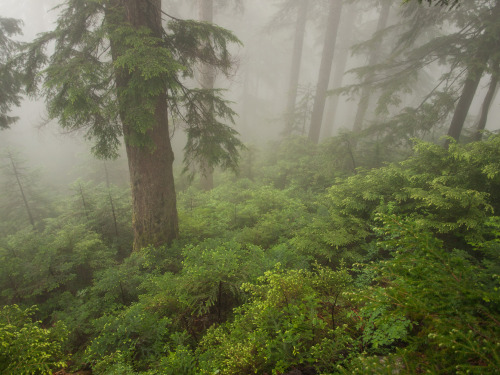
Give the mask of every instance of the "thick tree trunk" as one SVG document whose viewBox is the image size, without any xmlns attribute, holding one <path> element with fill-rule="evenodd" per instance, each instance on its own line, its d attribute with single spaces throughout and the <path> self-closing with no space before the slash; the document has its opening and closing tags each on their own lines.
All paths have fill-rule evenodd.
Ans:
<svg viewBox="0 0 500 375">
<path fill-rule="evenodd" d="M 326 99 L 326 94 L 330 78 L 338 30 L 339 28 L 341 12 L 343 3 L 337 0 L 330 0 L 330 6 L 326 33 L 319 73 L 318 81 L 311 119 L 311 125 L 309 131 L 309 139 L 318 144 Z"/>
<path fill-rule="evenodd" d="M 492 103 L 498 91 L 498 86 L 499 78 L 497 73 L 495 72 L 492 77 L 490 83 L 488 90 L 482 105 L 479 119 L 476 125 L 476 128 L 473 137 L 473 141 L 480 141 L 482 138 L 482 133 L 485 129 L 487 121 L 489 111 Z"/>
<path fill-rule="evenodd" d="M 365 86 L 361 91 L 361 95 L 353 127 L 354 132 L 362 130 L 364 121 L 370 100 L 371 90 Z M 376 31 L 377 33 L 386 28 L 387 26 L 390 10 L 393 0 L 383 0 L 379 18 L 378 21 Z M 379 60 L 380 56 L 381 38 L 373 46 L 371 49 L 368 64 L 368 66 L 374 66 Z M 374 76 L 373 74 L 369 74 L 364 81 L 365 83 L 369 83 L 373 80 Z"/>
<path fill-rule="evenodd" d="M 357 10 L 355 5 L 352 4 L 348 6 L 347 11 L 341 22 L 340 29 L 340 34 L 343 39 L 343 45 L 339 48 L 334 61 L 334 72 L 332 81 L 330 85 L 331 89 L 337 89 L 341 87 L 346 69 L 353 32 L 354 22 Z M 340 98 L 338 94 L 336 94 L 331 97 L 329 105 L 327 107 L 327 115 L 324 124 L 323 123 L 325 137 L 331 137 L 335 126 L 335 119 Z"/>
<path fill-rule="evenodd" d="M 216 74 L 214 67 L 203 63 L 200 67 L 200 84 L 203 89 L 214 89 Z M 212 190 L 214 186 L 213 175 L 213 168 L 206 163 L 202 161 L 200 165 L 201 180 L 200 181 L 201 188 L 206 191 Z M 199 0 L 199 19 L 202 21 L 213 23 L 213 0 Z M 211 106 L 209 102 L 207 106 Z"/>
<path fill-rule="evenodd" d="M 295 33 L 294 44 L 292 59 L 292 64 L 290 74 L 290 79 L 286 111 L 286 121 L 285 136 L 290 136 L 293 130 L 295 106 L 298 87 L 301 63 L 307 16 L 309 0 L 301 0 L 300 6 L 297 10 L 297 17 Z"/>
<path fill-rule="evenodd" d="M 176 199 L 172 166 L 174 158 L 169 135 L 167 101 L 166 93 L 160 93 L 155 99 L 154 126 L 145 132 L 151 143 L 151 147 L 138 146 L 129 141 L 137 137 L 137 131 L 127 121 L 125 114 L 121 112 L 130 176 L 133 206 L 134 251 L 137 251 L 148 245 L 159 246 L 171 243 L 178 235 L 178 222 L 176 206 Z M 143 27 L 149 28 L 155 36 L 162 37 L 162 32 L 160 0 L 115 0 L 113 5 L 124 8 L 125 21 L 138 28 Z M 115 71 L 117 88 L 119 90 L 128 87 L 130 79 L 128 72 L 121 70 Z M 114 41 L 111 46 L 114 60 L 117 52 L 123 49 L 115 45 L 119 42 Z"/>
<path fill-rule="evenodd" d="M 153 150 L 126 144 L 132 191 L 133 207 L 134 250 L 139 250 L 144 247 L 150 245 L 158 246 L 171 243 L 178 235 L 178 223 L 173 172 L 173 165 L 174 157 L 169 138 L 166 95 L 160 95 L 157 101 L 155 117 L 157 126 L 147 131 L 153 142 Z M 127 139 L 134 130 L 124 124 L 124 134 Z"/>
</svg>

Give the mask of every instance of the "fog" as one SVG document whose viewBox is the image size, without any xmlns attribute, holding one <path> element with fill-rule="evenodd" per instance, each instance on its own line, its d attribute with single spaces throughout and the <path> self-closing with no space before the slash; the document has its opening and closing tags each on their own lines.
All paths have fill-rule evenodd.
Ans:
<svg viewBox="0 0 500 375">
<path fill-rule="evenodd" d="M 287 1 L 254 0 L 219 2 L 214 11 L 214 23 L 230 30 L 241 40 L 242 46 L 233 47 L 232 51 L 236 62 L 230 80 L 218 76 L 215 87 L 227 90 L 225 95 L 238 115 L 234 126 L 245 144 L 263 147 L 270 142 L 282 139 L 286 123 L 286 106 L 295 33 L 297 8 L 292 5 L 290 9 L 282 11 Z M 56 119 L 48 121 L 43 98 L 32 99 L 25 98 L 19 108 L 14 108 L 12 114 L 19 117 L 19 121 L 1 134 L 0 147 L 18 150 L 33 168 L 41 168 L 48 181 L 62 189 L 77 178 L 90 164 L 100 166 L 100 161 L 94 161 L 89 151 L 91 145 L 84 140 L 81 133 L 65 134 L 59 127 Z M 372 38 L 376 30 L 380 9 L 377 1 L 358 1 L 344 6 L 336 44 L 329 90 L 331 90 L 340 54 L 347 53 L 347 64 L 343 70 L 343 86 L 359 83 L 363 80 L 348 71 L 366 65 L 369 59 L 367 48 L 352 49 L 356 45 Z M 306 94 L 312 97 L 304 104 L 307 112 L 312 111 L 312 104 L 322 53 L 328 2 L 323 0 L 311 2 L 304 37 L 297 102 Z M 58 10 L 53 8 L 61 1 L 53 0 L 39 0 L 3 1 L 0 5 L 0 14 L 4 17 L 11 17 L 23 20 L 23 35 L 20 40 L 28 43 L 38 34 L 53 28 Z M 351 130 L 359 100 L 359 91 L 340 95 L 338 105 L 332 110 L 333 94 L 327 98 L 323 119 L 322 139 L 329 135 Z M 433 88 L 433 84 L 449 67 L 434 63 L 426 66 L 419 74 L 420 83 L 416 82 L 414 92 L 400 97 L 401 102 L 384 115 L 387 119 L 406 106 L 418 107 L 421 101 Z M 391 7 L 386 34 L 378 51 L 380 62 L 389 56 L 398 35 L 390 35 L 392 26 L 398 32 L 397 26 L 401 21 L 401 6 L 396 0 Z M 197 19 L 198 13 L 196 1 L 163 1 L 164 11 L 181 19 Z M 488 87 L 489 76 L 485 75 L 481 81 L 470 110 L 468 122 L 471 126 L 480 111 L 483 98 Z M 183 147 L 186 139 L 181 125 L 172 122 L 173 142 L 177 168 L 181 168 Z M 499 100 L 497 96 L 491 107 L 486 130 L 498 130 Z M 299 135 L 307 136 L 309 124 L 308 113 L 295 133 Z M 375 101 L 372 97 L 367 114 L 368 121 L 374 120 Z M 122 158 L 115 164 L 114 169 L 126 171 L 126 161 Z M 333 130 L 328 130 L 333 124 L 333 118 L 335 122 Z M 444 35 L 447 31 L 440 26 Z M 442 125 L 447 126 L 449 118 Z"/>
<path fill-rule="evenodd" d="M 500 0 L 1 0 L 0 5 L 0 374 L 109 375 L 281 374 L 285 375 L 423 373 L 497 374 L 500 367 L 499 345 L 500 329 L 500 215 L 500 96 Z M 22 20 L 22 35 L 18 35 L 17 20 Z"/>
</svg>

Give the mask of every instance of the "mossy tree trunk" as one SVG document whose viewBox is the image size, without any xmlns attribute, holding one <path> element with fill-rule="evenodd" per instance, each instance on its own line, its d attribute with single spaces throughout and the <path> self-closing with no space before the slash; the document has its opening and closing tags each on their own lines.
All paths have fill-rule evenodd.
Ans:
<svg viewBox="0 0 500 375">
<path fill-rule="evenodd" d="M 154 123 L 152 127 L 146 130 L 146 137 L 150 141 L 147 146 L 138 144 L 132 140 L 145 136 L 130 123 L 125 109 L 127 104 L 121 103 L 120 117 L 122 121 L 129 169 L 132 194 L 133 209 L 134 251 L 149 245 L 158 246 L 171 243 L 178 235 L 178 222 L 173 172 L 173 165 L 174 157 L 170 141 L 166 92 L 160 92 L 153 98 L 154 108 Z M 112 5 L 123 8 L 124 21 L 136 28 L 148 28 L 154 37 L 162 38 L 161 7 L 161 0 L 113 0 Z M 115 68 L 115 79 L 118 92 L 128 89 L 132 78 L 126 69 Z M 113 40 L 111 46 L 114 61 L 119 54 L 127 51 L 127 45 L 120 45 L 120 40 Z M 122 96 L 118 95 L 119 101 Z"/>
</svg>

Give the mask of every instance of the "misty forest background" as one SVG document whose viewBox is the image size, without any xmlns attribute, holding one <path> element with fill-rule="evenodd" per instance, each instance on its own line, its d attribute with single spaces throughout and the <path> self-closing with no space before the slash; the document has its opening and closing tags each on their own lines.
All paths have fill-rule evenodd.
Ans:
<svg viewBox="0 0 500 375">
<path fill-rule="evenodd" d="M 498 79 L 500 71 L 500 0 L 429 1 L 405 0 L 35 0 L 2 0 L 0 12 L 0 374 L 380 374 L 496 374 L 500 372 L 500 156 Z M 158 18 L 146 17 L 146 3 Z"/>
</svg>

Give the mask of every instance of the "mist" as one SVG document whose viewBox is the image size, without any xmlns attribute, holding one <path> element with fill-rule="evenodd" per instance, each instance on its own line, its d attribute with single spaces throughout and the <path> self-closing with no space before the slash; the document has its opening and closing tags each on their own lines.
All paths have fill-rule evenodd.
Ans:
<svg viewBox="0 0 500 375">
<path fill-rule="evenodd" d="M 0 374 L 159 374 L 276 374 L 461 373 L 496 374 L 500 365 L 498 353 L 499 322 L 500 144 L 499 50 L 500 0 L 5 0 L 0 3 L 0 313 Z"/>
</svg>

